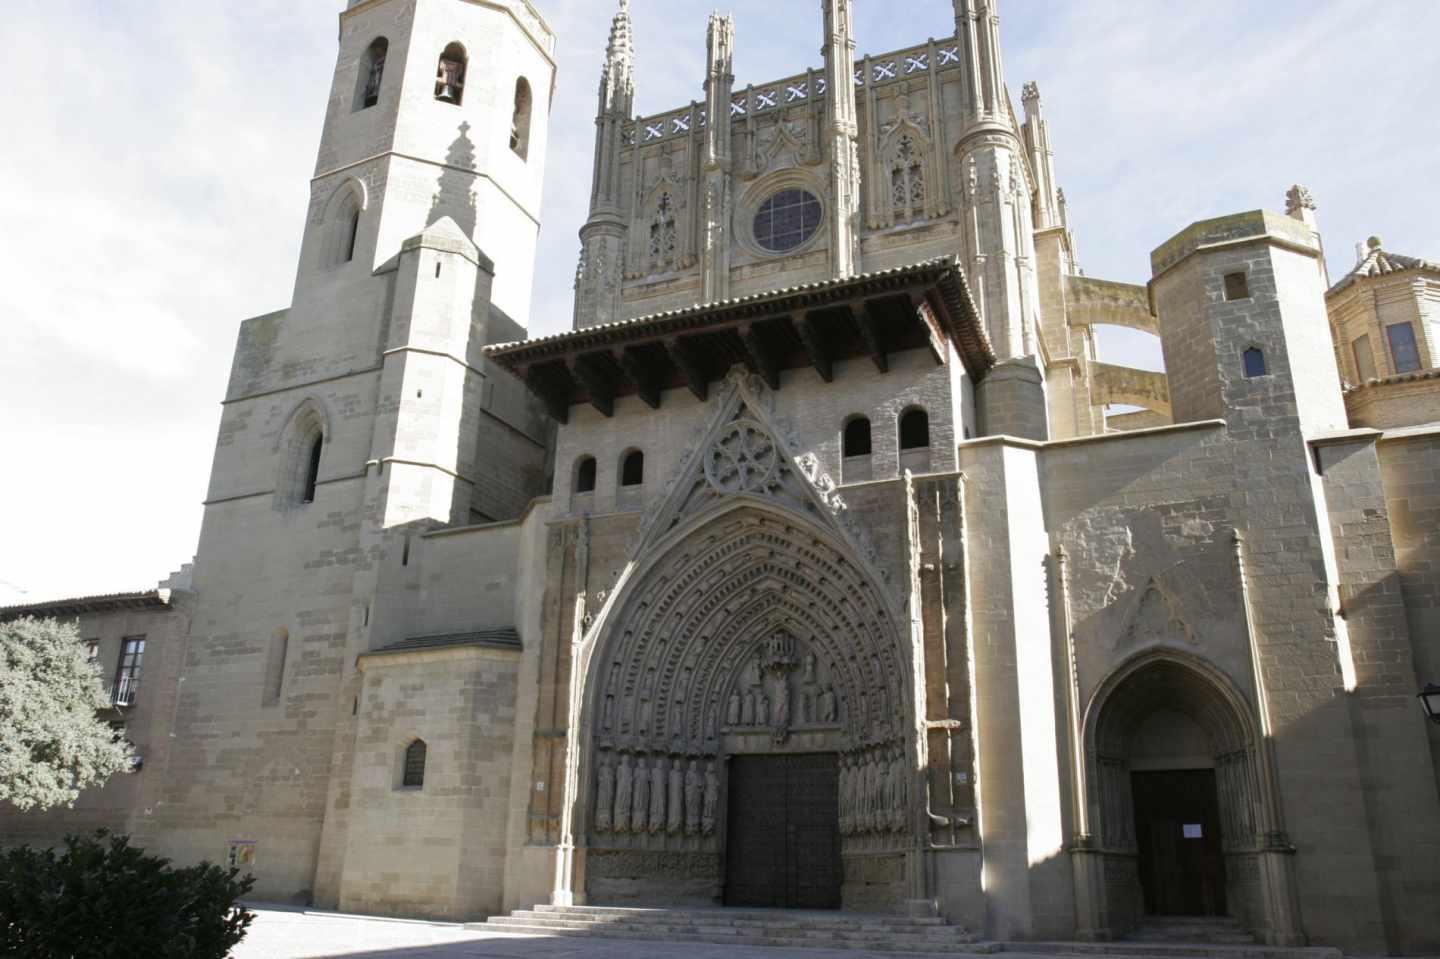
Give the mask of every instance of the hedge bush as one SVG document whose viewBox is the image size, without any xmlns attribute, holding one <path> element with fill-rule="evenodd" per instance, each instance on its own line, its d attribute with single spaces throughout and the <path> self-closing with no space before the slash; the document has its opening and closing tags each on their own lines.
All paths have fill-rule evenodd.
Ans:
<svg viewBox="0 0 1440 959">
<path fill-rule="evenodd" d="M 238 904 L 255 880 L 208 863 L 188 868 L 172 868 L 168 860 L 148 855 L 129 844 L 128 838 L 101 831 L 92 836 L 67 837 L 61 852 L 23 847 L 0 853 L 0 955 L 40 959 L 224 959 L 245 935 L 254 916 Z"/>
</svg>

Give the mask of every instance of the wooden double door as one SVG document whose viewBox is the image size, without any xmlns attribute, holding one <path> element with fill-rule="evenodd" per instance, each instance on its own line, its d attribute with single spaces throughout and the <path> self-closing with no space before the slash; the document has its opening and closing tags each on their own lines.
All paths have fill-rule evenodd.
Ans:
<svg viewBox="0 0 1440 959">
<path fill-rule="evenodd" d="M 745 756 L 730 759 L 727 822 L 725 905 L 730 906 L 812 909 L 840 909 L 842 875 L 839 828 L 838 761 L 834 753 L 785 756 Z"/>
<path fill-rule="evenodd" d="M 1140 877 L 1147 914 L 1159 916 L 1226 916 L 1225 874 L 1216 777 L 1213 769 L 1132 773 Z"/>
</svg>

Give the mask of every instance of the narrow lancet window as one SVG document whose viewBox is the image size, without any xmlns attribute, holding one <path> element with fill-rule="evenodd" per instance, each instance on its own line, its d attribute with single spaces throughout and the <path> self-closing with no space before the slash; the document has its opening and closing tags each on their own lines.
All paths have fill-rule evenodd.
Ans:
<svg viewBox="0 0 1440 959">
<path fill-rule="evenodd" d="M 528 159 L 532 107 L 533 99 L 530 86 L 527 80 L 522 77 L 517 79 L 514 98 L 514 108 L 512 118 L 510 149 L 523 160 Z"/>
<path fill-rule="evenodd" d="M 356 107 L 358 111 L 378 105 L 388 51 L 388 39 L 381 37 L 375 39 L 367 49 L 361 60 L 358 74 L 359 86 Z"/>
<path fill-rule="evenodd" d="M 423 788 L 426 770 L 427 746 L 423 740 L 417 739 L 408 745 L 405 751 L 401 787 L 418 789 Z"/>
<path fill-rule="evenodd" d="M 302 498 L 303 503 L 312 503 L 315 499 L 324 440 L 323 435 L 318 435 L 313 438 L 310 450 L 306 476 Z"/>
</svg>

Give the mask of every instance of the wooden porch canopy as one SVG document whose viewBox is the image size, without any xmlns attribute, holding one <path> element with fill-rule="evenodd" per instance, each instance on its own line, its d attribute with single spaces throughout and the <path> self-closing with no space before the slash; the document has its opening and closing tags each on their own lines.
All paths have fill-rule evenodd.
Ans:
<svg viewBox="0 0 1440 959">
<path fill-rule="evenodd" d="M 686 387 L 703 402 L 710 382 L 722 378 L 732 366 L 740 362 L 778 391 L 781 371 L 810 366 L 825 382 L 832 382 L 835 361 L 866 356 L 882 373 L 887 372 L 890 353 L 928 347 L 937 363 L 947 363 L 952 344 L 968 372 L 978 379 L 994 364 L 995 357 L 957 257 L 946 257 L 848 278 L 803 285 L 606 324 L 537 339 L 486 347 L 486 356 L 524 381 L 557 421 L 568 422 L 569 407 L 586 401 L 607 417 L 612 416 L 616 397 L 634 395 L 656 410 L 666 389 Z"/>
</svg>

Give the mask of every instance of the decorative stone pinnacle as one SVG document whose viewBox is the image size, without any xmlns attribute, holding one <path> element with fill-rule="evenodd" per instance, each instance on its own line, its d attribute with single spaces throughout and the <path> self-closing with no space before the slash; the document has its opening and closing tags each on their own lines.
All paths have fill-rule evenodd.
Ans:
<svg viewBox="0 0 1440 959">
<path fill-rule="evenodd" d="M 1287 191 L 1286 198 L 1287 202 L 1286 211 L 1288 215 L 1294 216 L 1302 210 L 1315 210 L 1316 206 L 1312 195 L 1308 188 L 1295 184 Z"/>
<path fill-rule="evenodd" d="M 1037 82 L 1031 81 L 1024 83 L 1022 90 L 1022 100 L 1027 101 L 1040 99 L 1040 94 Z"/>
</svg>

